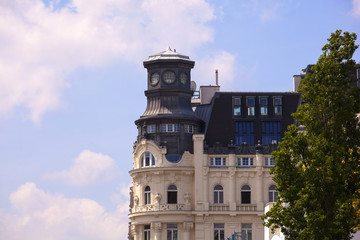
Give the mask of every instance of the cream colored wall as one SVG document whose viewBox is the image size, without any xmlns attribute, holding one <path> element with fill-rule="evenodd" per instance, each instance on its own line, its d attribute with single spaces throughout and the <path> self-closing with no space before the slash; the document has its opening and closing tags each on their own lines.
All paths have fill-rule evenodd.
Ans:
<svg viewBox="0 0 360 240">
<path fill-rule="evenodd" d="M 166 223 L 178 223 L 179 239 L 188 236 L 192 239 L 213 239 L 213 223 L 225 223 L 225 236 L 229 237 L 234 231 L 241 232 L 241 223 L 252 223 L 253 240 L 264 239 L 264 230 L 260 216 L 264 213 L 264 206 L 268 201 L 268 187 L 274 183 L 269 172 L 270 168 L 264 166 L 265 157 L 271 157 L 260 154 L 254 155 L 216 155 L 227 159 L 227 168 L 209 167 L 210 157 L 216 156 L 203 154 L 203 144 L 204 136 L 200 134 L 194 134 L 194 155 L 186 151 L 178 163 L 171 163 L 165 159 L 166 148 L 160 148 L 150 140 L 142 140 L 133 151 L 133 170 L 129 171 L 133 179 L 133 190 L 135 198 L 139 198 L 138 205 L 133 207 L 133 212 L 129 216 L 132 223 L 133 233 L 137 232 L 137 239 L 142 239 L 143 229 L 143 224 L 152 224 L 151 239 L 166 239 Z M 187 206 L 186 210 L 154 210 L 155 206 L 167 205 L 167 187 L 172 184 L 176 185 L 178 190 L 178 205 Z M 218 184 L 222 185 L 224 189 L 224 205 L 230 205 L 225 211 L 209 211 L 209 206 L 213 205 L 213 187 Z M 241 204 L 241 188 L 245 184 L 251 186 L 251 211 L 235 211 Z M 140 168 L 141 164 L 140 160 L 142 155 L 147 151 L 152 153 L 156 159 L 155 166 Z M 237 167 L 237 157 L 254 157 L 254 167 L 246 168 Z M 144 186 L 151 186 L 151 209 L 144 205 Z M 235 206 L 230 210 L 231 197 L 235 199 Z M 186 224 L 189 234 L 185 234 L 184 223 Z M 190 195 L 189 204 L 186 203 L 185 197 Z M 158 203 L 155 197 L 161 195 L 161 199 Z M 236 189 L 233 193 L 230 189 Z"/>
</svg>

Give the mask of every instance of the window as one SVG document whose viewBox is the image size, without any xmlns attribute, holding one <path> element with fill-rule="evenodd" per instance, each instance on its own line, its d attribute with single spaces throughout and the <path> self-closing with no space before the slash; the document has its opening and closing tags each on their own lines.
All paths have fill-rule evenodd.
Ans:
<svg viewBox="0 0 360 240">
<path fill-rule="evenodd" d="M 236 116 L 240 116 L 241 114 L 241 97 L 233 97 L 233 115 Z"/>
<path fill-rule="evenodd" d="M 271 185 L 269 188 L 269 202 L 276 202 L 278 195 L 278 190 L 277 192 L 276 187 L 275 185 Z"/>
<path fill-rule="evenodd" d="M 252 224 L 241 224 L 241 240 L 252 240 Z"/>
<path fill-rule="evenodd" d="M 275 96 L 274 99 L 274 111 L 275 115 L 281 115 L 282 113 L 282 97 L 278 96 Z"/>
<path fill-rule="evenodd" d="M 193 133 L 193 126 L 191 125 L 185 125 L 185 132 L 188 133 Z"/>
<path fill-rule="evenodd" d="M 224 228 L 224 224 L 219 223 L 215 223 L 214 226 L 214 240 L 225 240 Z"/>
<path fill-rule="evenodd" d="M 262 145 L 277 144 L 281 141 L 281 128 L 280 121 L 263 121 L 262 124 Z"/>
<path fill-rule="evenodd" d="M 151 190 L 149 186 L 146 186 L 144 190 L 144 204 L 146 205 L 151 204 L 151 192 L 150 192 Z"/>
<path fill-rule="evenodd" d="M 153 155 L 149 152 L 146 152 L 142 155 L 141 160 L 141 167 L 147 167 L 154 166 L 155 164 L 155 159 Z"/>
<path fill-rule="evenodd" d="M 255 116 L 255 97 L 247 97 L 247 110 L 248 116 Z"/>
<path fill-rule="evenodd" d="M 246 121 L 240 121 L 235 123 L 235 137 L 236 145 L 239 145 L 243 143 L 246 143 L 250 145 L 254 145 L 254 122 Z"/>
<path fill-rule="evenodd" d="M 161 132 L 178 132 L 179 130 L 179 125 L 177 124 L 161 124 Z"/>
<path fill-rule="evenodd" d="M 253 158 L 238 158 L 238 166 L 247 167 L 253 166 Z"/>
<path fill-rule="evenodd" d="M 248 185 L 244 185 L 243 187 L 242 185 L 241 192 L 241 204 L 250 204 L 251 202 L 251 189 Z"/>
<path fill-rule="evenodd" d="M 224 196 L 223 187 L 220 185 L 216 185 L 214 188 L 214 204 L 223 204 L 224 202 Z"/>
<path fill-rule="evenodd" d="M 154 124 L 146 126 L 147 130 L 147 133 L 155 133 L 156 131 L 156 126 L 157 125 Z"/>
<path fill-rule="evenodd" d="M 268 97 L 260 97 L 260 101 L 259 99 L 260 105 L 260 114 L 263 115 L 267 115 L 268 113 Z"/>
<path fill-rule="evenodd" d="M 168 198 L 168 204 L 176 204 L 177 202 L 177 187 L 174 185 L 170 185 L 168 188 L 167 196 Z"/>
<path fill-rule="evenodd" d="M 270 166 L 271 167 L 275 166 L 275 159 L 273 158 L 265 158 L 265 166 Z"/>
<path fill-rule="evenodd" d="M 226 166 L 226 158 L 216 157 L 215 158 L 213 157 L 211 158 L 210 159 L 210 166 Z"/>
<path fill-rule="evenodd" d="M 144 240 L 150 240 L 150 225 L 144 225 Z"/>
<path fill-rule="evenodd" d="M 167 224 L 167 240 L 178 240 L 178 237 L 177 224 Z"/>
</svg>

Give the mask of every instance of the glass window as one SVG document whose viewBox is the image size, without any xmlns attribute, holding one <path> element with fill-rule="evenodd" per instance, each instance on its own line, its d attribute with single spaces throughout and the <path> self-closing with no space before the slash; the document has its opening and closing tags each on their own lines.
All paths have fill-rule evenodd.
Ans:
<svg viewBox="0 0 360 240">
<path fill-rule="evenodd" d="M 168 71 L 164 73 L 163 78 L 164 82 L 165 82 L 169 84 L 173 83 L 175 80 L 175 73 Z"/>
<path fill-rule="evenodd" d="M 155 165 L 155 159 L 153 155 L 149 152 L 146 152 L 142 155 L 141 160 L 141 167 L 150 167 Z"/>
<path fill-rule="evenodd" d="M 155 133 L 156 131 L 156 125 L 154 124 L 150 125 L 148 125 L 147 128 L 147 133 Z"/>
<path fill-rule="evenodd" d="M 253 158 L 238 158 L 238 166 L 248 167 L 253 166 Z"/>
<path fill-rule="evenodd" d="M 214 204 L 223 204 L 224 202 L 224 196 L 223 187 L 220 185 L 216 185 L 214 188 Z"/>
<path fill-rule="evenodd" d="M 225 240 L 224 225 L 225 224 L 215 223 L 214 226 L 214 240 Z"/>
<path fill-rule="evenodd" d="M 233 115 L 236 116 L 240 116 L 241 114 L 241 97 L 233 97 Z"/>
<path fill-rule="evenodd" d="M 250 204 L 251 202 L 251 190 L 250 186 L 246 185 L 244 185 L 243 187 L 242 185 L 241 192 L 241 204 Z"/>
<path fill-rule="evenodd" d="M 271 167 L 275 166 L 275 159 L 273 158 L 265 158 L 265 166 L 271 166 Z"/>
<path fill-rule="evenodd" d="M 271 185 L 269 188 L 269 202 L 276 202 L 278 195 L 278 190 L 277 192 L 276 187 L 275 185 Z"/>
<path fill-rule="evenodd" d="M 243 143 L 246 143 L 250 145 L 254 145 L 254 122 L 248 121 L 239 121 L 235 123 L 235 137 L 236 145 L 239 145 Z"/>
<path fill-rule="evenodd" d="M 193 133 L 193 126 L 191 125 L 185 125 L 185 132 L 188 133 Z"/>
<path fill-rule="evenodd" d="M 263 121 L 262 124 L 262 145 L 277 144 L 281 141 L 281 126 L 280 121 Z"/>
<path fill-rule="evenodd" d="M 178 240 L 178 235 L 177 224 L 167 224 L 167 240 Z"/>
<path fill-rule="evenodd" d="M 274 111 L 275 115 L 281 115 L 282 113 L 282 97 L 278 96 L 274 97 Z"/>
<path fill-rule="evenodd" d="M 144 240 L 150 240 L 150 225 L 144 225 Z"/>
<path fill-rule="evenodd" d="M 263 115 L 267 115 L 268 113 L 268 97 L 262 96 L 264 97 L 260 97 L 260 114 Z"/>
<path fill-rule="evenodd" d="M 150 204 L 151 204 L 151 190 L 149 186 L 146 186 L 144 190 L 144 203 L 145 205 Z"/>
<path fill-rule="evenodd" d="M 241 240 L 252 240 L 252 224 L 241 224 Z"/>
<path fill-rule="evenodd" d="M 254 116 L 255 114 L 255 97 L 247 97 L 247 108 L 248 116 Z"/>
<path fill-rule="evenodd" d="M 226 166 L 226 158 L 216 157 L 215 158 L 213 157 L 211 158 L 210 159 L 210 166 Z"/>
<path fill-rule="evenodd" d="M 177 124 L 161 124 L 161 132 L 178 132 L 179 130 L 179 125 Z"/>
<path fill-rule="evenodd" d="M 177 202 L 177 187 L 174 185 L 170 185 L 168 188 L 167 194 L 168 200 L 168 204 L 176 204 Z"/>
</svg>

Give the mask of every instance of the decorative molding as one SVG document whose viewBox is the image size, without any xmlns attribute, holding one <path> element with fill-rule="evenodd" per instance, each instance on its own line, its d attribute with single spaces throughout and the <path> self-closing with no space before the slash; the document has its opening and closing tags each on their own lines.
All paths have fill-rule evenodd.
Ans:
<svg viewBox="0 0 360 240">
<path fill-rule="evenodd" d="M 191 194 L 188 192 L 187 191 L 184 195 L 185 204 L 190 204 Z"/>
<path fill-rule="evenodd" d="M 203 175 L 206 176 L 207 176 L 209 171 L 209 167 L 203 167 Z"/>
<path fill-rule="evenodd" d="M 156 231 L 161 231 L 162 227 L 162 223 L 160 222 L 152 222 L 151 225 L 151 229 L 152 229 Z"/>
<path fill-rule="evenodd" d="M 193 227 L 194 226 L 193 222 L 184 222 L 183 225 L 184 230 L 186 231 L 190 231 Z"/>
</svg>

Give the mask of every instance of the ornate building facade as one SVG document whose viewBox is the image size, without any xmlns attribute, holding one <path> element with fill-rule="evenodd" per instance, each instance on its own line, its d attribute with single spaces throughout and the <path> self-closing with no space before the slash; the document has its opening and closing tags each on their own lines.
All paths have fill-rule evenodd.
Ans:
<svg viewBox="0 0 360 240">
<path fill-rule="evenodd" d="M 295 111 L 300 102 L 300 95 L 295 92 L 219 92 L 219 86 L 200 87 L 199 97 L 194 99 L 195 84 L 191 80 L 191 71 L 195 63 L 188 56 L 169 50 L 151 56 L 143 63 L 148 73 L 148 88 L 145 92 L 147 99 L 147 107 L 144 113 L 135 123 L 138 129 L 138 134 L 133 153 L 133 168 L 130 172 L 133 182 L 129 217 L 131 222 L 130 227 L 129 238 L 136 240 L 210 240 L 223 240 L 233 235 L 249 240 L 264 239 L 264 229 L 261 218 L 268 203 L 275 202 L 277 194 L 276 187 L 269 172 L 274 163 L 270 153 L 276 148 L 288 125 L 294 123 L 290 113 Z"/>
</svg>

